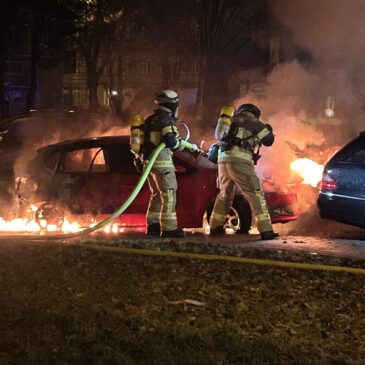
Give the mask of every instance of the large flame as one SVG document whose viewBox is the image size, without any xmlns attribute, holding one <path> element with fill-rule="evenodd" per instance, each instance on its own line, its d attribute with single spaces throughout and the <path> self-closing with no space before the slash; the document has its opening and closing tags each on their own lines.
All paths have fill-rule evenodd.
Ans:
<svg viewBox="0 0 365 365">
<path fill-rule="evenodd" d="M 303 184 L 308 184 L 316 188 L 321 180 L 323 171 L 323 165 L 319 164 L 314 161 L 307 158 L 300 158 L 295 160 L 290 163 L 290 169 L 295 172 L 303 178 Z"/>
<path fill-rule="evenodd" d="M 18 218 L 7 220 L 1 217 L 0 218 L 0 232 L 10 232 L 33 233 L 39 233 L 56 232 L 71 233 L 78 232 L 86 228 L 95 226 L 96 223 L 89 224 L 88 227 L 86 227 L 75 221 L 71 222 L 65 218 L 64 222 L 63 222 L 61 227 L 57 227 L 57 226 L 53 224 L 49 224 L 44 228 L 40 227 L 40 226 L 34 219 Z M 122 226 L 116 223 L 106 225 L 103 229 L 103 232 L 109 234 L 116 234 L 121 233 L 125 231 L 125 227 Z"/>
</svg>

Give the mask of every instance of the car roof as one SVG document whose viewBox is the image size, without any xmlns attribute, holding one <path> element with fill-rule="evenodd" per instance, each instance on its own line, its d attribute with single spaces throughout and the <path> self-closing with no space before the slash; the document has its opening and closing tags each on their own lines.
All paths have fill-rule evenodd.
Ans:
<svg viewBox="0 0 365 365">
<path fill-rule="evenodd" d="M 342 147 L 327 161 L 326 166 L 328 167 L 332 165 L 332 164 L 342 160 L 347 156 L 353 152 L 355 148 L 361 147 L 364 145 L 365 139 L 365 131 L 361 131 L 358 136 L 357 136 Z"/>
<path fill-rule="evenodd" d="M 100 120 L 101 116 L 83 109 L 75 109 L 77 110 L 69 109 L 42 109 L 40 110 L 32 110 L 28 112 L 14 115 L 10 117 L 4 119 L 0 121 L 0 130 L 7 128 L 11 125 L 21 122 L 25 122 L 30 123 L 33 121 L 43 120 L 51 117 L 57 119 L 68 120 L 72 121 L 78 118 L 82 119 L 85 118 L 94 121 Z"/>
<path fill-rule="evenodd" d="M 121 144 L 129 146 L 130 142 L 130 135 L 120 135 L 118 136 L 110 136 L 94 137 L 72 140 L 57 143 L 45 146 L 38 149 L 38 154 L 46 154 L 51 153 L 60 149 L 63 150 L 71 150 L 79 147 L 80 149 L 85 148 L 90 148 L 100 146 L 100 144 L 105 145 Z M 187 151 L 183 151 L 181 152 L 176 152 L 177 156 L 182 160 L 194 167 L 200 169 L 217 170 L 217 165 L 211 162 L 206 158 L 198 159 L 194 157 L 191 152 Z"/>
<path fill-rule="evenodd" d="M 129 144 L 129 136 L 125 135 L 119 136 L 112 136 L 92 137 L 80 139 L 73 140 L 69 140 L 41 147 L 37 152 L 41 153 L 61 148 L 70 149 L 77 147 L 78 145 L 82 148 L 89 147 L 102 144 L 106 145 L 118 143 L 116 144 Z"/>
</svg>

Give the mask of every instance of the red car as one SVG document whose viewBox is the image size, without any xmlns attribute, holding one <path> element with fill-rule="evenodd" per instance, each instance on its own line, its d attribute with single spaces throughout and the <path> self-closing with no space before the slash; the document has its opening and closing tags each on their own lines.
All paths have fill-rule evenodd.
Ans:
<svg viewBox="0 0 365 365">
<path fill-rule="evenodd" d="M 29 175 L 37 187 L 36 191 L 32 195 L 31 200 L 46 201 L 42 208 L 37 210 L 38 219 L 47 219 L 47 213 L 51 218 L 53 209 L 69 211 L 74 215 L 87 214 L 99 215 L 112 213 L 125 201 L 132 191 L 140 177 L 133 164 L 133 156 L 130 149 L 128 136 L 90 138 L 66 142 L 50 145 L 39 149 L 37 156 L 29 166 Z M 216 186 L 217 166 L 204 157 L 185 152 L 175 152 L 174 159 L 178 183 L 178 198 L 177 211 L 179 226 L 188 228 L 202 227 L 204 221 L 210 214 L 218 191 Z M 293 209 L 296 199 L 296 194 L 288 192 L 265 192 L 273 223 L 283 223 L 298 219 Z M 228 227 L 243 233 L 247 233 L 251 227 L 252 216 L 250 205 L 241 195 L 236 195 L 227 223 Z M 128 226 L 138 226 L 145 225 L 145 216 L 150 195 L 149 189 L 146 183 L 138 196 L 125 213 L 120 216 L 120 222 Z"/>
</svg>

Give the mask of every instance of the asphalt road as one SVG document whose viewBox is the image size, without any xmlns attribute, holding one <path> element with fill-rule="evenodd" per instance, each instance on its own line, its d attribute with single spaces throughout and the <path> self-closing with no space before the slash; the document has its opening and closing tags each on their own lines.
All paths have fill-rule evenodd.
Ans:
<svg viewBox="0 0 365 365">
<path fill-rule="evenodd" d="M 120 236 L 110 236 L 107 238 L 103 235 L 95 235 L 91 237 L 85 237 L 82 241 L 116 246 L 138 248 L 173 251 L 204 253 L 246 257 L 253 257 L 279 259 L 293 261 L 306 261 L 335 264 L 341 265 L 344 262 L 363 261 L 365 267 L 365 230 L 336 237 L 328 237 L 308 235 L 283 235 L 273 240 L 265 241 L 261 241 L 259 234 L 251 234 L 247 235 L 237 234 L 231 234 L 223 236 L 212 237 L 201 232 L 188 232 L 187 238 L 176 238 L 176 239 L 148 237 L 141 233 L 126 233 Z"/>
<path fill-rule="evenodd" d="M 90 242 L 105 245 L 162 250 L 204 253 L 223 255 L 270 258 L 297 261 L 326 262 L 326 256 L 331 263 L 340 264 L 348 260 L 352 262 L 357 261 L 364 261 L 360 265 L 365 267 L 365 229 L 353 227 L 334 222 L 320 221 L 311 217 L 310 221 L 302 219 L 294 224 L 275 225 L 275 230 L 279 232 L 280 236 L 273 240 L 261 241 L 258 232 L 253 230 L 248 234 L 228 234 L 216 237 L 205 234 L 203 230 L 187 230 L 187 238 L 172 238 L 148 237 L 142 232 L 127 232 L 120 234 L 106 234 L 98 232 L 94 234 L 70 240 L 56 241 L 63 243 L 86 243 Z"/>
</svg>

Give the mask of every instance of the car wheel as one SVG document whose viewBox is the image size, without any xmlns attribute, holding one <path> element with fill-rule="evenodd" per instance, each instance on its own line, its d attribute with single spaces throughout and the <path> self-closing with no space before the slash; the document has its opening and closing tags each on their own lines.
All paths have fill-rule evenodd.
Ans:
<svg viewBox="0 0 365 365">
<path fill-rule="evenodd" d="M 35 213 L 35 220 L 42 229 L 46 229 L 50 226 L 55 226 L 57 230 L 61 229 L 65 218 L 64 210 L 54 203 L 50 202 L 43 202 L 38 208 Z"/>
<path fill-rule="evenodd" d="M 248 202 L 244 198 L 239 196 L 235 196 L 232 206 L 227 216 L 226 225 L 225 223 L 225 228 L 229 231 L 237 233 L 247 234 L 251 228 L 252 216 L 251 208 Z M 208 223 L 213 209 L 213 203 L 207 210 L 206 215 L 207 221 Z"/>
</svg>

